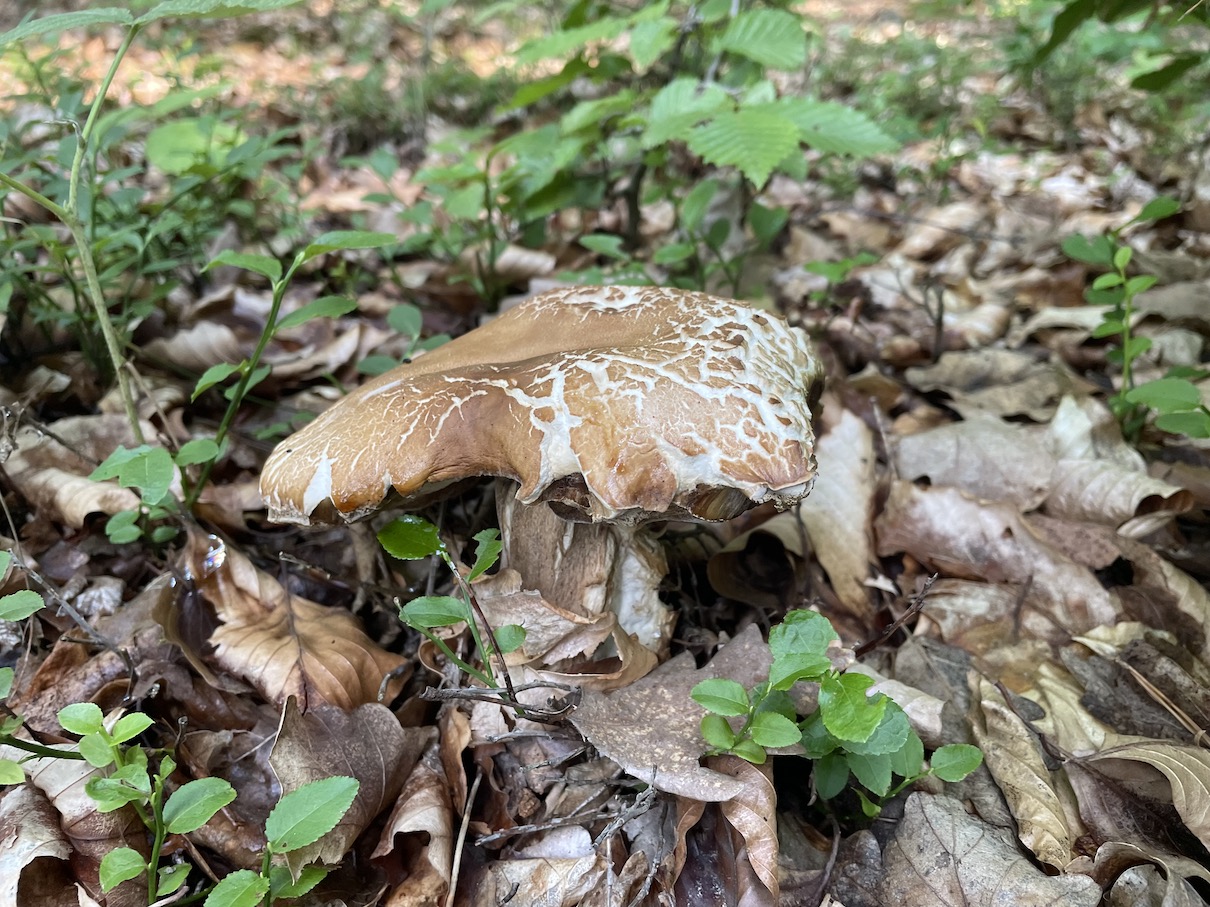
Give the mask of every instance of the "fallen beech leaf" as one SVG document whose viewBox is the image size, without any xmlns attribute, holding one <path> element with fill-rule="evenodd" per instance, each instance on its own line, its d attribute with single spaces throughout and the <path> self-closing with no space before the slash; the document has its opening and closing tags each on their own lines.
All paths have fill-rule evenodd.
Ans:
<svg viewBox="0 0 1210 907">
<path fill-rule="evenodd" d="M 388 905 L 439 903 L 444 901 L 451 878 L 454 838 L 454 812 L 450 797 L 450 791 L 441 762 L 438 742 L 432 742 L 408 775 L 371 858 L 377 862 L 391 864 L 407 874 L 407 879 L 393 890 L 387 901 Z M 396 837 L 405 836 L 405 845 L 397 844 Z"/>
<path fill-rule="evenodd" d="M 987 766 L 1004 795 L 1016 821 L 1020 841 L 1042 861 L 1060 870 L 1064 869 L 1072 859 L 1072 837 L 1054 781 L 1045 765 L 1037 739 L 1022 719 L 1010 708 L 995 686 L 983 679 L 979 686 L 979 719 L 973 722 L 972 729 Z"/>
<path fill-rule="evenodd" d="M 913 793 L 907 799 L 903 816 L 883 854 L 885 874 L 879 889 L 882 904 L 925 905 L 932 907 L 1055 907 L 1095 907 L 1101 900 L 1101 888 L 1091 879 L 1082 875 L 1047 876 L 1020 851 L 1010 831 L 992 826 L 967 813 L 960 802 L 950 797 Z"/>
<path fill-rule="evenodd" d="M 1142 762 L 1160 771 L 1170 783 L 1173 804 L 1190 831 L 1197 836 L 1204 846 L 1210 846 L 1210 751 L 1197 747 L 1183 746 L 1142 738 L 1111 737 L 1107 741 L 1108 747 L 1090 757 L 1092 761 L 1119 759 Z"/>
<path fill-rule="evenodd" d="M 777 905 L 779 898 L 778 863 L 779 846 L 776 817 L 776 793 L 773 784 L 771 764 L 756 766 L 736 756 L 724 755 L 709 759 L 709 766 L 740 781 L 743 787 L 740 793 L 720 805 L 721 812 L 726 821 L 742 836 L 745 846 L 744 855 L 760 883 L 767 889 L 769 902 Z"/>
<path fill-rule="evenodd" d="M 290 696 L 296 696 L 304 710 L 327 704 L 349 709 L 377 700 L 383 677 L 407 661 L 379 646 L 365 635 L 356 619 L 345 609 L 323 606 L 287 592 L 277 581 L 255 567 L 242 553 L 196 531 L 191 531 L 185 556 L 188 573 L 214 607 L 221 624 L 209 638 L 215 647 L 214 658 L 220 665 L 254 685 L 267 700 L 281 704 Z"/>
<path fill-rule="evenodd" d="M 907 369 L 905 376 L 907 382 L 921 391 L 942 391 L 950 397 L 952 408 L 969 418 L 979 411 L 1001 416 L 1026 415 L 1038 421 L 1045 421 L 1053 414 L 1060 399 L 1086 385 L 1066 368 L 1057 364 L 1039 361 L 1028 353 L 993 348 L 979 350 L 946 352 L 932 365 Z"/>
<path fill-rule="evenodd" d="M 269 762 L 285 794 L 310 782 L 334 776 L 348 776 L 360 781 L 356 798 L 337 826 L 316 843 L 288 853 L 288 862 L 294 871 L 311 862 L 338 864 L 360 834 L 395 798 L 432 735 L 428 730 L 403 728 L 388 708 L 374 703 L 362 705 L 349 712 L 325 706 L 302 713 L 292 697 L 284 705 L 281 723 Z"/>
<path fill-rule="evenodd" d="M 53 890 L 47 882 L 61 886 L 67 881 L 63 871 L 71 853 L 71 846 L 60 828 L 58 816 L 44 795 L 30 784 L 24 784 L 6 790 L 0 800 L 0 907 L 22 907 L 17 898 L 19 887 L 29 904 L 35 898 L 39 904 L 47 903 L 46 898 Z"/>
<path fill-rule="evenodd" d="M 472 907 L 494 907 L 506 903 L 531 904 L 546 907 L 579 907 L 593 892 L 605 887 L 606 871 L 606 858 L 603 852 L 589 854 L 576 858 L 540 858 L 501 860 L 489 863 L 476 883 L 468 904 Z"/>
<path fill-rule="evenodd" d="M 723 801 L 743 793 L 743 783 L 698 764 L 707 747 L 700 733 L 700 722 L 706 711 L 690 699 L 690 690 L 701 680 L 716 677 L 727 677 L 749 687 L 765 679 L 773 659 L 754 624 L 721 649 L 709 664 L 698 670 L 688 652 L 672 659 L 637 682 L 609 694 L 586 689 L 580 705 L 570 716 L 571 723 L 602 754 L 620 765 L 627 773 L 664 791 L 697 800 Z"/>
<path fill-rule="evenodd" d="M 239 363 L 245 356 L 238 335 L 230 326 L 213 319 L 207 319 L 186 327 L 169 337 L 153 339 L 145 345 L 145 353 L 151 360 L 171 365 L 172 369 L 180 369 L 200 375 L 209 368 L 219 363 Z"/>
</svg>

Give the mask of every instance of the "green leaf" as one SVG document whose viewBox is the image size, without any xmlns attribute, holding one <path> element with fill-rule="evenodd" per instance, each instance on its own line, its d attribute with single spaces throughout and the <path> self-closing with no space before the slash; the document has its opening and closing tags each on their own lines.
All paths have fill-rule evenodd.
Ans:
<svg viewBox="0 0 1210 907">
<path fill-rule="evenodd" d="M 736 734 L 723 716 L 716 714 L 708 714 L 703 717 L 700 725 L 702 736 L 711 747 L 725 751 L 730 751 L 736 742 Z"/>
<path fill-rule="evenodd" d="M 422 596 L 409 602 L 400 609 L 400 616 L 410 627 L 429 629 L 436 627 L 447 626 L 469 621 L 469 614 L 467 606 L 461 599 L 450 596 Z"/>
<path fill-rule="evenodd" d="M 849 778 L 849 768 L 848 763 L 843 753 L 835 752 L 824 756 L 814 762 L 813 779 L 815 789 L 820 798 L 827 799 L 834 797 L 844 790 Z"/>
<path fill-rule="evenodd" d="M 550 58 L 562 58 L 589 44 L 613 39 L 622 34 L 628 23 L 625 18 L 615 17 L 606 17 L 579 27 L 558 30 L 552 33 L 526 42 L 515 54 L 515 62 L 519 65 L 526 65 Z"/>
<path fill-rule="evenodd" d="M 265 277 L 273 283 L 280 282 L 282 275 L 282 267 L 279 260 L 270 256 L 258 254 L 241 253 L 230 250 L 224 250 L 206 265 L 205 271 L 221 265 L 231 266 L 256 273 Z"/>
<path fill-rule="evenodd" d="M 631 114 L 635 108 L 637 97 L 635 93 L 627 88 L 603 97 L 579 102 L 561 118 L 559 125 L 564 135 L 570 135 L 577 132 L 586 131 L 592 135 L 601 135 L 606 131 L 605 126 L 612 120 Z"/>
<path fill-rule="evenodd" d="M 840 746 L 840 742 L 829 732 L 823 724 L 820 714 L 817 710 L 809 716 L 800 724 L 801 740 L 807 758 L 816 759 L 833 752 Z"/>
<path fill-rule="evenodd" d="M 161 899 L 178 890 L 187 881 L 191 866 L 188 862 L 160 867 L 157 874 L 158 879 L 156 889 L 156 897 Z"/>
<path fill-rule="evenodd" d="M 1092 287 L 1095 290 L 1103 290 L 1124 285 L 1124 278 L 1119 274 L 1115 272 L 1110 272 L 1098 276 L 1093 282 Z"/>
<path fill-rule="evenodd" d="M 1186 379 L 1167 377 L 1151 381 L 1137 386 L 1126 393 L 1124 398 L 1129 402 L 1148 406 L 1161 412 L 1170 413 L 1196 409 L 1201 406 L 1201 395 L 1196 385 Z"/>
<path fill-rule="evenodd" d="M 1210 415 L 1203 410 L 1189 412 L 1162 414 L 1156 418 L 1155 423 L 1160 430 L 1192 438 L 1210 438 Z"/>
<path fill-rule="evenodd" d="M 58 33 L 68 30 L 87 28 L 94 26 L 115 24 L 126 25 L 133 24 L 134 18 L 128 10 L 116 8 L 97 9 L 49 15 L 30 20 L 0 35 L 0 47 L 16 42 L 39 36 Z"/>
<path fill-rule="evenodd" d="M 445 547 L 440 538 L 438 528 L 420 516 L 409 514 L 392 521 L 378 533 L 378 540 L 386 552 L 396 558 L 403 560 L 421 559 L 443 551 Z"/>
<path fill-rule="evenodd" d="M 503 547 L 498 529 L 486 529 L 476 533 L 473 537 L 477 544 L 475 561 L 467 577 L 468 582 L 472 581 L 489 569 L 496 563 Z"/>
<path fill-rule="evenodd" d="M 141 515 L 139 510 L 124 510 L 112 515 L 106 522 L 105 529 L 107 538 L 114 544 L 127 544 L 139 540 L 142 536 L 143 532 L 139 522 Z"/>
<path fill-rule="evenodd" d="M 178 466 L 188 466 L 215 460 L 219 453 L 219 445 L 211 438 L 197 438 L 183 444 L 177 452 L 174 459 Z"/>
<path fill-rule="evenodd" d="M 68 732 L 82 736 L 104 730 L 104 717 L 102 711 L 95 703 L 87 702 L 69 704 L 61 709 L 57 715 L 60 725 Z"/>
<path fill-rule="evenodd" d="M 630 257 L 623 248 L 624 239 L 620 236 L 608 234 L 592 234 L 581 237 L 578 241 L 581 246 L 600 255 L 617 260 L 624 260 Z"/>
<path fill-rule="evenodd" d="M 935 751 L 930 759 L 931 773 L 945 782 L 956 782 L 962 780 L 977 769 L 982 763 L 982 753 L 977 747 L 967 744 L 951 744 L 942 747 Z"/>
<path fill-rule="evenodd" d="M 191 396 L 191 402 L 195 401 L 204 391 L 220 383 L 233 374 L 240 372 L 244 364 L 219 363 L 208 368 L 199 379 Z"/>
<path fill-rule="evenodd" d="M 885 754 L 875 755 L 868 755 L 849 752 L 846 759 L 850 770 L 857 781 L 879 797 L 885 796 L 889 790 L 892 778 L 891 765 L 891 757 Z"/>
<path fill-rule="evenodd" d="M 0 670 L 0 700 L 6 699 L 11 691 L 14 675 L 14 669 L 10 667 L 2 667 Z"/>
<path fill-rule="evenodd" d="M 306 262 L 320 255 L 336 251 L 371 249 L 383 247 L 398 242 L 399 238 L 394 234 L 382 232 L 358 231 L 332 231 L 323 234 L 305 247 L 301 254 L 301 261 Z"/>
<path fill-rule="evenodd" d="M 396 359 L 383 355 L 369 355 L 357 365 L 357 371 L 362 374 L 372 376 L 376 376 L 382 374 L 399 365 L 401 363 Z"/>
<path fill-rule="evenodd" d="M 2 579 L 6 573 L 12 560 L 12 555 L 10 551 L 6 550 L 0 550 L 0 579 Z"/>
<path fill-rule="evenodd" d="M 24 782 L 25 778 L 24 771 L 20 763 L 10 759 L 0 759 L 0 785 L 4 786 L 20 784 Z"/>
<path fill-rule="evenodd" d="M 686 140 L 693 126 L 709 118 L 717 112 L 732 108 L 732 103 L 726 93 L 720 86 L 713 84 L 702 85 L 694 78 L 678 78 L 668 83 L 653 97 L 646 127 L 641 140 L 642 146 L 649 149 L 673 140 Z"/>
<path fill-rule="evenodd" d="M 882 720 L 869 738 L 864 741 L 851 741 L 845 744 L 845 749 L 851 753 L 869 755 L 890 755 L 902 749 L 911 733 L 910 723 L 902 708 L 888 700 Z"/>
<path fill-rule="evenodd" d="M 304 867 L 300 872 L 297 880 L 292 879 L 289 866 L 277 865 L 270 868 L 270 892 L 273 899 L 297 898 L 309 892 L 328 875 L 329 871 L 326 867 L 313 865 Z"/>
<path fill-rule="evenodd" d="M 494 633 L 501 654 L 507 654 L 517 650 L 523 645 L 527 635 L 526 628 L 516 624 L 509 624 L 496 629 Z"/>
<path fill-rule="evenodd" d="M 238 870 L 227 875 L 211 890 L 204 903 L 204 907 L 259 907 L 270 887 L 269 880 L 250 870 Z"/>
<path fill-rule="evenodd" d="M 874 700 L 867 698 L 866 691 L 873 682 L 871 678 L 860 674 L 852 673 L 823 679 L 819 694 L 819 708 L 824 724 L 831 733 L 842 741 L 866 741 L 880 723 L 886 708 L 887 698 L 880 696 Z"/>
<path fill-rule="evenodd" d="M 860 788 L 855 788 L 854 792 L 858 797 L 863 814 L 868 818 L 872 819 L 877 817 L 881 812 L 882 808 L 880 804 L 872 800 L 864 794 Z"/>
<path fill-rule="evenodd" d="M 788 747 L 800 742 L 803 733 L 795 722 L 778 713 L 762 711 L 757 713 L 754 717 L 749 730 L 753 741 L 765 748 Z"/>
<path fill-rule="evenodd" d="M 650 66 L 674 45 L 677 32 L 677 22 L 670 17 L 664 16 L 657 19 L 638 23 L 631 30 L 629 36 L 629 51 L 637 69 L 644 70 Z"/>
<path fill-rule="evenodd" d="M 785 158 L 798 149 L 799 141 L 798 129 L 786 117 L 770 110 L 751 108 L 717 113 L 710 121 L 690 130 L 687 140 L 688 147 L 706 162 L 719 166 L 734 166 L 758 188 L 766 183 L 774 167 Z"/>
<path fill-rule="evenodd" d="M 775 658 L 791 655 L 809 655 L 824 656 L 831 644 L 839 641 L 839 637 L 827 618 L 818 612 L 802 609 L 789 611 L 782 622 L 771 629 L 769 637 L 769 646 Z"/>
<path fill-rule="evenodd" d="M 113 743 L 124 743 L 136 737 L 153 725 L 153 720 L 145 714 L 140 712 L 133 712 L 124 716 L 117 721 L 110 732 Z"/>
<path fill-rule="evenodd" d="M 1148 202 L 1132 222 L 1148 222 L 1157 221 L 1171 216 L 1179 212 L 1181 207 L 1179 201 L 1171 197 L 1160 196 Z"/>
<path fill-rule="evenodd" d="M 1131 87 L 1140 90 L 1154 93 L 1166 89 L 1187 73 L 1191 69 L 1203 61 L 1204 55 L 1200 53 L 1177 54 L 1169 63 L 1152 71 L 1141 74 L 1131 80 Z M 1159 218 L 1146 218 L 1150 220 Z"/>
<path fill-rule="evenodd" d="M 352 804 L 359 787 L 358 781 L 350 777 L 334 776 L 307 784 L 285 795 L 272 810 L 266 822 L 265 829 L 269 847 L 273 853 L 288 853 L 316 842 L 336 826 Z"/>
<path fill-rule="evenodd" d="M 353 311 L 357 308 L 357 301 L 347 296 L 327 295 L 316 299 L 281 319 L 274 328 L 275 332 L 295 327 L 316 318 L 327 317 L 338 317 Z"/>
<path fill-rule="evenodd" d="M 99 880 L 103 892 L 108 892 L 121 883 L 140 877 L 147 870 L 147 860 L 136 851 L 128 847 L 119 847 L 105 854 L 99 868 Z"/>
<path fill-rule="evenodd" d="M 120 447 L 95 469 L 89 478 L 98 481 L 116 477 L 121 486 L 139 489 L 145 504 L 157 504 L 164 498 L 176 473 L 176 467 L 169 452 L 163 448 L 142 445 L 130 450 Z"/>
<path fill-rule="evenodd" d="M 1149 337 L 1133 336 L 1129 340 L 1122 348 L 1122 353 L 1128 360 L 1133 361 L 1152 348 L 1153 342 Z"/>
<path fill-rule="evenodd" d="M 767 249 L 780 233 L 788 221 L 788 211 L 783 207 L 770 208 L 758 203 L 753 203 L 747 214 L 747 221 L 760 248 Z"/>
<path fill-rule="evenodd" d="M 1071 259 L 1085 263 L 1107 268 L 1112 267 L 1115 245 L 1109 237 L 1103 235 L 1090 238 L 1080 235 L 1073 235 L 1065 238 L 1061 244 L 1062 251 Z"/>
<path fill-rule="evenodd" d="M 224 779 L 208 777 L 191 781 L 181 786 L 168 798 L 163 809 L 163 820 L 168 832 L 176 834 L 188 834 L 202 827 L 221 809 L 233 801 L 236 795 L 234 788 Z"/>
<path fill-rule="evenodd" d="M 719 189 L 719 181 L 714 179 L 707 179 L 700 182 L 686 195 L 681 204 L 680 219 L 681 226 L 688 232 L 692 234 L 699 233 L 710 204 Z"/>
<path fill-rule="evenodd" d="M 796 15 L 785 10 L 758 8 L 740 12 L 729 24 L 721 39 L 721 49 L 743 56 L 769 68 L 783 70 L 793 70 L 802 67 L 806 61 L 806 39 L 801 19 Z"/>
<path fill-rule="evenodd" d="M 423 316 L 421 310 L 413 304 L 404 302 L 395 306 L 388 312 L 387 322 L 391 329 L 402 335 L 413 338 L 419 337 L 423 326 Z"/>
<path fill-rule="evenodd" d="M 190 19 L 195 18 L 229 18 L 256 12 L 263 12 L 281 8 L 295 4 L 300 0 L 164 0 L 137 19 L 139 24 L 144 24 L 170 17 Z"/>
<path fill-rule="evenodd" d="M 799 139 L 816 150 L 858 157 L 894 151 L 899 143 L 885 133 L 876 123 L 863 113 L 834 101 L 817 101 L 801 98 L 783 98 L 776 101 L 753 108 L 790 121 L 797 127 Z"/>
<path fill-rule="evenodd" d="M 898 751 L 891 754 L 891 766 L 893 772 L 903 778 L 910 779 L 918 777 L 922 770 L 924 754 L 923 745 L 918 735 L 913 731 L 909 735 L 903 747 Z"/>
<path fill-rule="evenodd" d="M 722 716 L 732 716 L 747 715 L 750 704 L 748 693 L 742 685 L 733 680 L 722 678 L 712 678 L 700 682 L 694 686 L 691 692 L 692 699 L 712 713 Z"/>
<path fill-rule="evenodd" d="M 1158 277 L 1147 274 L 1134 276 L 1127 279 L 1124 286 L 1124 290 L 1128 297 L 1133 297 L 1148 290 L 1158 282 Z"/>
<path fill-rule="evenodd" d="M 1125 329 L 1124 323 L 1116 319 L 1108 318 L 1094 328 L 1092 335 L 1095 338 L 1101 338 L 1121 335 Z"/>
<path fill-rule="evenodd" d="M 0 597 L 0 620 L 13 621 L 19 621 L 25 619 L 45 607 L 45 602 L 39 594 L 31 590 L 23 590 Z"/>
<path fill-rule="evenodd" d="M 697 250 L 692 243 L 674 243 L 657 248 L 651 257 L 652 263 L 659 265 L 666 265 L 675 264 L 690 259 Z"/>
<path fill-rule="evenodd" d="M 1115 250 L 1113 257 L 1113 267 L 1119 271 L 1123 271 L 1127 268 L 1131 261 L 1133 256 L 1133 251 L 1131 247 L 1127 246 L 1121 246 Z"/>
<path fill-rule="evenodd" d="M 759 765 L 764 764 L 767 758 L 767 754 L 764 748 L 750 739 L 744 739 L 736 742 L 730 751 L 735 755 L 753 764 Z"/>
<path fill-rule="evenodd" d="M 831 661 L 824 656 L 811 653 L 788 653 L 775 658 L 771 667 L 768 680 L 772 687 L 777 690 L 787 690 L 795 683 L 801 680 L 816 680 L 828 673 L 831 669 Z"/>
<path fill-rule="evenodd" d="M 93 732 L 83 736 L 77 746 L 78 750 L 83 758 L 91 765 L 97 768 L 103 768 L 114 763 L 116 758 L 113 751 L 105 735 L 101 732 Z"/>
</svg>

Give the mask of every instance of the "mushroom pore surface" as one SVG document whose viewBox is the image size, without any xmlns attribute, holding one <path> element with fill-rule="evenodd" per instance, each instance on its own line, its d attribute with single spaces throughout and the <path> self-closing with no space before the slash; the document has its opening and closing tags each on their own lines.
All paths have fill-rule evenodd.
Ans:
<svg viewBox="0 0 1210 907">
<path fill-rule="evenodd" d="M 818 395 L 822 375 L 804 333 L 771 314 L 731 300 L 677 289 L 626 287 L 581 287 L 541 293 L 477 329 L 363 385 L 275 448 L 264 469 L 260 485 L 271 519 L 299 523 L 356 519 L 375 509 L 393 488 L 406 500 L 423 496 L 444 485 L 475 476 L 510 477 L 521 484 L 517 496 L 522 503 L 548 502 L 563 516 L 637 524 L 654 518 L 727 519 L 760 502 L 790 506 L 808 493 L 815 475 L 811 407 Z"/>
</svg>

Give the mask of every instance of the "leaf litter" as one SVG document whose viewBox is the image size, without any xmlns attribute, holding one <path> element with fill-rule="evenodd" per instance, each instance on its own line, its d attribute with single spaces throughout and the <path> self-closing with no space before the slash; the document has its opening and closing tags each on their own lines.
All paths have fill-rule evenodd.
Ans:
<svg viewBox="0 0 1210 907">
<path fill-rule="evenodd" d="M 524 708 L 566 710 L 568 722 L 542 723 L 500 700 L 428 702 L 421 689 L 459 685 L 432 645 L 407 638 L 394 621 L 395 596 L 415 593 L 430 577 L 359 554 L 348 529 L 309 537 L 266 526 L 251 490 L 267 448 L 254 434 L 328 405 L 369 354 L 405 355 L 383 317 L 401 298 L 391 279 L 437 303 L 422 313 L 426 334 L 465 328 L 478 305 L 445 262 L 407 261 L 351 314 L 284 332 L 269 348 L 268 408 L 249 419 L 198 512 L 225 540 L 192 526 L 169 548 L 111 545 L 98 518 L 138 505 L 136 492 L 88 475 L 128 435 L 99 377 L 75 360 L 48 358 L 3 387 L 8 542 L 16 557 L 3 592 L 32 584 L 51 605 L 5 653 L 17 674 L 9 704 L 44 746 L 70 744 L 54 717 L 63 704 L 93 701 L 112 714 L 134 703 L 157 721 L 147 740 L 169 746 L 180 728 L 178 778 L 227 777 L 240 797 L 208 826 L 171 845 L 175 854 L 221 870 L 258 864 L 264 818 L 281 793 L 338 772 L 360 780 L 356 804 L 335 831 L 295 858 L 346 866 L 331 878 L 363 903 L 707 904 L 706 890 L 748 906 L 808 895 L 853 907 L 890 903 L 989 904 L 1204 903 L 1210 856 L 1210 602 L 1204 509 L 1210 500 L 1206 443 L 1148 431 L 1138 449 L 1124 441 L 1103 399 L 1115 374 L 1094 331 L 1103 313 L 1081 303 L 1088 273 L 1059 252 L 1063 235 L 1119 229 L 1162 184 L 1130 142 L 1107 127 L 1084 138 L 1120 156 L 1113 175 L 1079 156 L 1044 150 L 966 154 L 949 171 L 946 201 L 912 187 L 864 184 L 839 208 L 814 184 L 775 177 L 764 196 L 791 208 L 790 243 L 769 265 L 774 303 L 815 334 L 831 369 L 819 443 L 820 484 L 797 513 L 751 513 L 740 526 L 666 534 L 674 568 L 663 595 L 680 606 L 679 655 L 659 665 L 603 615 L 552 603 L 508 568 L 476 581 L 491 623 L 520 622 L 531 634 L 508 660 Z M 810 801 L 809 763 L 788 753 L 763 766 L 706 753 L 690 688 L 705 676 L 760 682 L 769 660 L 760 629 L 804 603 L 823 609 L 851 648 L 876 639 L 906 614 L 911 620 L 861 663 L 904 708 L 928 746 L 975 740 L 985 752 L 986 770 L 945 789 L 925 781 L 887 806 L 878 835 Z M 145 903 L 145 893 L 126 883 L 103 896 L 97 884 L 100 857 L 117 845 L 139 846 L 142 825 L 128 808 L 101 814 L 82 788 L 95 770 L 85 763 L 34 758 L 0 804 L 0 904 Z M 194 372 L 247 357 L 269 307 L 264 287 L 217 269 L 206 289 L 187 290 L 167 321 L 141 327 L 147 436 L 174 448 L 208 431 L 188 402 Z M 1138 262 L 1163 281 L 1139 297 L 1133 327 L 1153 341 L 1139 374 L 1200 365 L 1206 337 L 1206 207 L 1193 192 L 1182 249 L 1156 227 L 1130 228 Z M 305 181 L 302 207 L 318 220 L 367 215 L 396 230 L 398 209 L 426 196 L 418 168 L 384 179 L 332 159 Z M 501 270 L 517 292 L 546 286 L 567 250 L 506 247 Z M 1051 140 L 1058 127 L 1019 97 L 1006 100 L 992 130 L 1013 139 Z M 869 251 L 880 260 L 855 267 L 829 306 L 804 262 Z M 313 68 L 239 47 L 231 55 L 278 84 L 312 85 Z M 492 507 L 474 490 L 450 505 L 451 531 L 468 538 Z M 75 625 L 102 578 L 121 591 L 117 611 Z M 649 243 L 676 229 L 672 206 L 644 206 L 640 234 Z M 118 100 L 150 102 L 159 87 L 118 82 Z M 937 148 L 921 143 L 900 152 L 899 164 L 936 161 Z M 325 291 L 315 273 L 284 309 L 293 311 Z M 917 616 L 910 601 L 935 576 Z M 18 336 L 30 329 L 11 315 L 5 329 Z"/>
</svg>

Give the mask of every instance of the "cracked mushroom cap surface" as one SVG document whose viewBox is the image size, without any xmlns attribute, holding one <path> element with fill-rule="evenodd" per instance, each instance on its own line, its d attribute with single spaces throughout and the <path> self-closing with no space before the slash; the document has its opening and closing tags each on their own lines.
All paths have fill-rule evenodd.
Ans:
<svg viewBox="0 0 1210 907">
<path fill-rule="evenodd" d="M 821 371 L 804 334 L 774 315 L 735 301 L 689 291 L 638 287 L 578 287 L 539 294 L 484 325 L 361 386 L 276 447 L 262 471 L 261 488 L 271 519 L 302 524 L 357 519 L 374 510 L 394 488 L 406 501 L 421 499 L 444 486 L 475 476 L 508 477 L 520 483 L 519 502 L 547 502 L 565 518 L 635 524 L 654 519 L 726 520 L 759 503 L 794 504 L 809 493 L 815 474 L 812 410 L 821 388 Z"/>
</svg>

